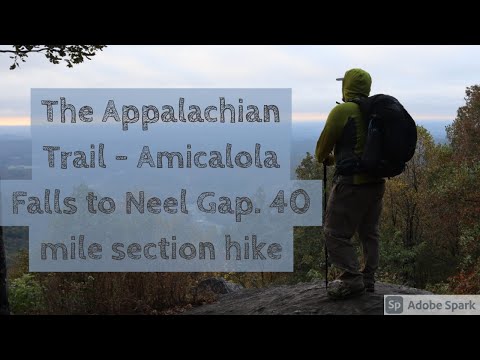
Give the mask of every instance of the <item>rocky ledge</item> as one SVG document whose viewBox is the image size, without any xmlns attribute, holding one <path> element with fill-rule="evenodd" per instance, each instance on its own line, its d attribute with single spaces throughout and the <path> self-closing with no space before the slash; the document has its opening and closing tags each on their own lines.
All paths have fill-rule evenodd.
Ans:
<svg viewBox="0 0 480 360">
<path fill-rule="evenodd" d="M 196 307 L 184 313 L 190 315 L 318 315 L 383 315 L 383 295 L 422 294 L 431 294 L 430 292 L 398 285 L 382 283 L 376 283 L 375 292 L 366 294 L 356 298 L 333 301 L 328 298 L 323 280 L 313 282 L 279 286 L 257 289 L 241 289 L 218 296 L 217 302 Z"/>
</svg>

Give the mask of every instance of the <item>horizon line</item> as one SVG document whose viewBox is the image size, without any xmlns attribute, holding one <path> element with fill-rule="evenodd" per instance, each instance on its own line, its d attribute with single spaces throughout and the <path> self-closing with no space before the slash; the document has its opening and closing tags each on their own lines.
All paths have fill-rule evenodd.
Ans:
<svg viewBox="0 0 480 360">
<path fill-rule="evenodd" d="M 309 122 L 325 122 L 328 115 L 329 114 L 321 113 L 298 112 L 292 114 L 292 123 Z M 30 117 L 0 117 L 0 127 L 30 127 L 31 124 Z M 417 115 L 412 115 L 415 121 L 449 121 L 453 122 L 456 116 L 443 115 L 423 114 L 419 114 Z"/>
</svg>

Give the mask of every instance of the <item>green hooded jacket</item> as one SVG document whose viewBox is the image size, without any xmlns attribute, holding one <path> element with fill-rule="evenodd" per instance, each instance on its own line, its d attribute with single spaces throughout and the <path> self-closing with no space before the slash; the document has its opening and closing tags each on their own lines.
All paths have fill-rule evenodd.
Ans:
<svg viewBox="0 0 480 360">
<path fill-rule="evenodd" d="M 369 74 L 365 71 L 361 69 L 350 69 L 345 74 L 342 83 L 342 99 L 344 103 L 338 105 L 333 108 L 328 117 L 324 128 L 317 142 L 315 154 L 318 161 L 332 165 L 334 159 L 335 163 L 356 158 L 361 157 L 365 145 L 367 134 L 367 126 L 361 114 L 359 106 L 349 100 L 361 97 L 368 97 L 370 93 L 372 80 Z M 343 176 L 335 174 L 335 182 L 355 184 L 361 184 L 385 181 L 381 178 L 377 178 L 371 177 L 365 174 L 358 174 L 351 176 Z M 334 150 L 334 157 L 329 154 Z"/>
</svg>

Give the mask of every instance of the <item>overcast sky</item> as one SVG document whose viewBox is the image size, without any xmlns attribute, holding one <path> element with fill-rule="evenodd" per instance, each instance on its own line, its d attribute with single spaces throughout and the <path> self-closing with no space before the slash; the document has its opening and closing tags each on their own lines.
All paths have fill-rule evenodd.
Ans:
<svg viewBox="0 0 480 360">
<path fill-rule="evenodd" d="M 66 88 L 89 87 L 156 88 L 181 87 L 284 87 L 293 89 L 293 119 L 297 121 L 321 121 L 340 98 L 341 84 L 334 79 L 342 76 L 347 69 L 357 67 L 367 70 L 373 78 L 372 93 L 386 93 L 397 97 L 417 120 L 454 120 L 457 108 L 464 104 L 465 87 L 480 83 L 480 46 L 109 46 L 90 61 L 70 69 L 63 65 L 51 65 L 42 55 L 33 55 L 18 69 L 12 71 L 8 69 L 11 62 L 8 55 L 0 54 L 0 125 L 29 124 L 30 88 L 62 87 Z"/>
</svg>

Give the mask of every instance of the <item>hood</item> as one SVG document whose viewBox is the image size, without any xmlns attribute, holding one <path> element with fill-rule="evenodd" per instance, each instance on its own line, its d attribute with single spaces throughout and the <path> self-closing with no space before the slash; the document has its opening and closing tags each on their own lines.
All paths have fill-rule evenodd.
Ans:
<svg viewBox="0 0 480 360">
<path fill-rule="evenodd" d="M 342 83 L 342 92 L 343 98 L 341 99 L 345 102 L 359 97 L 368 97 L 370 93 L 372 80 L 369 73 L 361 69 L 355 68 L 347 71 L 344 76 Z"/>
</svg>

